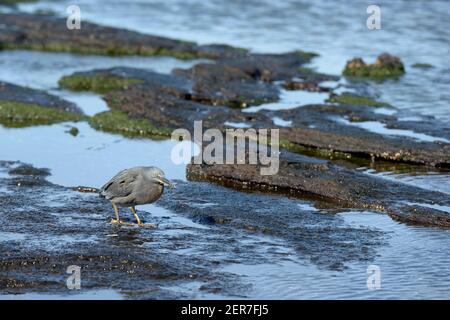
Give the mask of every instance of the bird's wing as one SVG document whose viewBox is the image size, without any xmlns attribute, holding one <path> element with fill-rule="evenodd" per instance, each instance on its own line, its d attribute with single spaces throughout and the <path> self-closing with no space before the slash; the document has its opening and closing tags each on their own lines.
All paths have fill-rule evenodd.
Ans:
<svg viewBox="0 0 450 320">
<path fill-rule="evenodd" d="M 103 196 L 108 200 L 119 197 L 125 197 L 131 194 L 133 190 L 135 184 L 139 173 L 134 170 L 123 170 L 115 176 L 101 188 L 100 193 Z"/>
</svg>

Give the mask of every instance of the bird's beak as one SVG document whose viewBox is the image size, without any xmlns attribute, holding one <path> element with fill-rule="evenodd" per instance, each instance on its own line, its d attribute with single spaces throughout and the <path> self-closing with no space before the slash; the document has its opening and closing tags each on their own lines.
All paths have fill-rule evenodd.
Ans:
<svg viewBox="0 0 450 320">
<path fill-rule="evenodd" d="M 163 177 L 161 178 L 154 178 L 154 181 L 168 187 L 172 189 L 175 187 L 169 180 Z"/>
</svg>

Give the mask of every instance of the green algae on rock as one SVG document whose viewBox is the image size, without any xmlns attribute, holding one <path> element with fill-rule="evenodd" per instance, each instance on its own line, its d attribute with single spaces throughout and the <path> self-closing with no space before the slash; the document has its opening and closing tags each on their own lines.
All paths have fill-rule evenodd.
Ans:
<svg viewBox="0 0 450 320">
<path fill-rule="evenodd" d="M 360 58 L 356 58 L 348 61 L 342 73 L 346 76 L 352 76 L 369 78 L 376 79 L 382 79 L 392 77 L 397 77 L 403 75 L 405 72 L 404 64 L 402 62 L 398 57 L 390 55 L 386 53 L 382 53 L 377 57 L 376 61 L 372 64 L 367 64 Z"/>
<path fill-rule="evenodd" d="M 66 131 L 66 132 L 75 137 L 78 136 L 79 132 L 79 129 L 75 127 L 70 127 L 70 129 Z"/>
<path fill-rule="evenodd" d="M 90 125 L 95 129 L 112 133 L 118 133 L 128 137 L 136 137 L 163 138 L 170 137 L 172 130 L 167 128 L 157 127 L 151 124 L 148 120 L 140 118 L 141 119 L 136 119 L 129 117 L 126 113 L 118 111 L 106 111 L 97 114 L 90 118 L 89 121 Z"/>
<path fill-rule="evenodd" d="M 412 65 L 413 68 L 426 69 L 432 68 L 435 67 L 431 64 L 427 63 L 416 63 Z"/>
<path fill-rule="evenodd" d="M 297 55 L 306 60 L 310 60 L 314 58 L 315 57 L 319 56 L 319 54 L 314 52 L 310 52 L 301 50 L 297 50 L 293 52 L 296 56 Z"/>
<path fill-rule="evenodd" d="M 327 102 L 343 104 L 352 105 L 360 105 L 378 107 L 386 107 L 391 106 L 387 103 L 377 101 L 370 97 L 344 93 L 345 94 L 338 95 L 334 95 L 327 99 Z"/>
<path fill-rule="evenodd" d="M 0 6 L 3 5 L 9 6 L 13 6 L 22 3 L 33 3 L 38 1 L 36 0 L 0 0 Z"/>
<path fill-rule="evenodd" d="M 143 81 L 139 79 L 119 77 L 120 76 L 105 75 L 99 74 L 97 75 L 75 75 L 65 76 L 60 79 L 58 83 L 59 83 L 60 87 L 74 91 L 89 91 L 98 93 L 103 94 L 113 90 L 125 89 L 132 85 L 136 84 L 143 83 Z"/>
<path fill-rule="evenodd" d="M 198 45 L 190 42 L 143 34 L 128 30 L 98 25 L 90 22 L 83 22 L 82 29 L 67 33 L 65 19 L 52 15 L 44 14 L 0 13 L 0 19 L 5 26 L 0 35 L 0 49 L 21 49 L 56 52 L 69 52 L 81 54 L 88 54 L 118 56 L 127 55 L 156 56 L 172 56 L 179 59 L 191 59 L 202 55 Z"/>
<path fill-rule="evenodd" d="M 79 121 L 84 119 L 83 115 L 54 108 L 51 108 L 35 104 L 12 101 L 0 101 L 0 124 L 6 127 L 17 128 L 38 125 L 46 125 L 68 121 Z"/>
<path fill-rule="evenodd" d="M 246 56 L 247 50 L 224 45 L 199 45 L 195 43 L 186 41 L 144 34 L 129 30 L 98 25 L 87 21 L 83 22 L 83 29 L 67 32 L 65 18 L 61 18 L 54 15 L 44 14 L 0 13 L 0 20 L 4 26 L 0 35 L 0 49 L 20 49 L 57 52 L 68 52 L 80 54 L 86 54 L 116 56 L 130 55 L 149 56 L 169 56 L 179 59 L 185 60 L 197 58 L 216 59 Z"/>
</svg>

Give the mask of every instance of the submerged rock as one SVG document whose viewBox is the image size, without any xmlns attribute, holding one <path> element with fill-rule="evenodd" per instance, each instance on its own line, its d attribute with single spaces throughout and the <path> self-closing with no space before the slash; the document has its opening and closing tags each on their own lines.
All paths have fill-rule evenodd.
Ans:
<svg viewBox="0 0 450 320">
<path fill-rule="evenodd" d="M 424 69 L 428 69 L 433 68 L 435 67 L 431 64 L 427 63 L 416 63 L 412 65 L 413 68 Z"/>
<path fill-rule="evenodd" d="M 378 107 L 387 107 L 391 106 L 387 103 L 377 101 L 370 97 L 368 97 L 357 95 L 346 93 L 339 95 L 331 95 L 327 102 L 342 104 L 351 105 L 360 105 Z"/>
<path fill-rule="evenodd" d="M 0 82 L 0 124 L 9 127 L 23 127 L 37 125 L 45 125 L 67 121 L 76 121 L 83 120 L 84 117 L 80 109 L 74 104 L 47 93 L 43 91 L 22 87 L 4 82 Z"/>
<path fill-rule="evenodd" d="M 360 58 L 356 58 L 348 61 L 343 72 L 344 75 L 348 76 L 367 77 L 367 78 L 380 79 L 391 77 L 396 77 L 404 74 L 405 70 L 404 66 L 402 62 L 398 57 L 390 55 L 386 53 L 382 53 L 377 57 L 376 61 L 372 64 L 367 64 Z"/>
</svg>

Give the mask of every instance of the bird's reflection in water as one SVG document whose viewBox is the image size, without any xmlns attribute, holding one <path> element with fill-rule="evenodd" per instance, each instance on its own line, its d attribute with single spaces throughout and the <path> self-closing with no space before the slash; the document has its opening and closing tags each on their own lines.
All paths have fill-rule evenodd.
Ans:
<svg viewBox="0 0 450 320">
<path fill-rule="evenodd" d="M 110 233 L 106 235 L 106 241 L 111 244 L 117 246 L 141 246 L 147 242 L 151 242 L 152 236 L 148 234 L 144 236 L 142 234 L 146 230 L 139 228 L 126 227 L 118 226 L 114 226 L 114 230 Z"/>
</svg>

